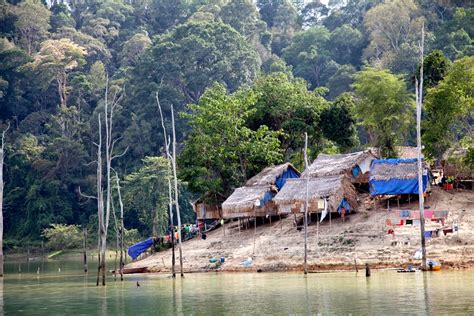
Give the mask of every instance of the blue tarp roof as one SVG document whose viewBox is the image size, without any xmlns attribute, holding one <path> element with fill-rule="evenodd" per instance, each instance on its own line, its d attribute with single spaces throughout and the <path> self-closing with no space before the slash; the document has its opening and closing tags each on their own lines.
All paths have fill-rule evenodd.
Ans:
<svg viewBox="0 0 474 316">
<path fill-rule="evenodd" d="M 369 178 L 370 194 L 373 195 L 386 195 L 409 194 L 418 194 L 417 159 L 380 159 L 372 161 Z M 428 174 L 425 169 L 422 177 L 423 183 L 423 192 L 425 192 L 428 184 Z"/>
<path fill-rule="evenodd" d="M 128 248 L 128 253 L 130 257 L 134 260 L 142 253 L 144 252 L 153 245 L 153 238 L 149 238 L 134 245 Z"/>
</svg>

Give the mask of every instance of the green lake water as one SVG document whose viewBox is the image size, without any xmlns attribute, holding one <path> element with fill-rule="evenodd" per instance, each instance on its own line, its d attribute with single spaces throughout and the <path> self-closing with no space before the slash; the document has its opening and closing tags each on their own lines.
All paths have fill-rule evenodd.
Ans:
<svg viewBox="0 0 474 316">
<path fill-rule="evenodd" d="M 84 275 L 80 261 L 68 261 L 51 260 L 44 262 L 21 263 L 21 273 L 17 273 L 19 263 L 7 263 L 6 276 L 0 286 L 0 313 L 15 315 L 19 314 L 32 315 L 173 315 L 268 314 L 287 315 L 328 314 L 377 315 L 474 314 L 474 271 L 448 271 L 425 273 L 420 272 L 401 274 L 391 271 L 372 271 L 372 277 L 366 278 L 363 272 L 326 273 L 310 274 L 305 278 L 302 273 L 225 273 L 187 274 L 185 278 L 173 280 L 164 275 L 127 275 L 124 282 L 114 281 L 111 276 L 106 287 L 96 287 L 94 274 Z"/>
</svg>

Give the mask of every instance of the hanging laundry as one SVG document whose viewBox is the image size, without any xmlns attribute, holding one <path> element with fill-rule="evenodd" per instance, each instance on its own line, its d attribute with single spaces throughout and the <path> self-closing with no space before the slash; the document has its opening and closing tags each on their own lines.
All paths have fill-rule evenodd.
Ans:
<svg viewBox="0 0 474 316">
<path fill-rule="evenodd" d="M 400 215 L 400 218 L 406 218 L 410 217 L 410 210 L 401 210 L 399 211 Z"/>
<path fill-rule="evenodd" d="M 434 211 L 432 210 L 425 210 L 424 212 L 425 218 L 431 219 L 432 217 L 433 219 Z"/>
</svg>

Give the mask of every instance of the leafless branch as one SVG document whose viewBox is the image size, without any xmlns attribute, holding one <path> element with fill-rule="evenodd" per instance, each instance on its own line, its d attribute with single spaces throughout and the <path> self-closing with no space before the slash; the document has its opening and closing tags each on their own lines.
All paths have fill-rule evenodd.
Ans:
<svg viewBox="0 0 474 316">
<path fill-rule="evenodd" d="M 97 199 L 97 197 L 96 196 L 92 196 L 90 195 L 84 194 L 81 192 L 81 188 L 79 186 L 78 191 L 80 196 L 89 199 L 87 200 L 92 199 L 98 200 Z"/>
<path fill-rule="evenodd" d="M 115 158 L 119 158 L 125 155 L 128 150 L 129 147 L 127 146 L 123 152 L 121 154 L 112 156 L 111 160 L 114 160 Z"/>
</svg>

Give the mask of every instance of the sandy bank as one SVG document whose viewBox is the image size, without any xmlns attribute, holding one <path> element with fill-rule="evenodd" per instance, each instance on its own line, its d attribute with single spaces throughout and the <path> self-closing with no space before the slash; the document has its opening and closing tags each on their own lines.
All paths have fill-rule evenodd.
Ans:
<svg viewBox="0 0 474 316">
<path fill-rule="evenodd" d="M 395 228 L 395 236 L 387 234 L 387 219 L 391 219 L 394 223 L 399 222 L 399 213 L 396 207 L 389 210 L 380 206 L 374 211 L 367 205 L 363 205 L 357 213 L 346 217 L 346 221 L 342 222 L 340 218 L 324 221 L 319 227 L 319 234 L 317 234 L 317 225 L 313 222 L 308 228 L 308 262 L 310 271 L 339 270 L 355 270 L 355 262 L 361 270 L 366 262 L 374 268 L 404 267 L 408 264 L 420 264 L 421 260 L 413 260 L 413 255 L 420 246 L 420 232 L 418 226 L 403 226 Z M 303 232 L 295 228 L 293 215 L 279 221 L 258 225 L 255 233 L 252 222 L 248 229 L 238 229 L 237 222 L 226 224 L 225 232 L 220 228 L 209 233 L 206 240 L 196 239 L 183 243 L 183 259 L 185 272 L 193 272 L 216 271 L 210 268 L 209 258 L 225 256 L 225 263 L 217 269 L 226 272 L 263 271 L 295 271 L 303 269 L 303 257 L 304 253 Z M 436 187 L 431 197 L 427 200 L 426 205 L 435 210 L 449 210 L 446 226 L 457 220 L 460 226 L 459 232 L 436 238 L 427 238 L 427 257 L 441 262 L 444 268 L 465 268 L 474 267 L 474 191 L 446 192 Z M 150 256 L 144 259 L 131 263 L 126 267 L 147 267 L 150 272 L 163 272 L 171 270 L 171 251 L 165 251 Z M 429 230 L 442 227 L 440 223 L 428 221 L 425 229 Z M 240 262 L 250 257 L 254 260 L 250 267 L 243 267 Z M 417 209 L 417 201 L 410 205 L 400 205 L 400 209 Z"/>
</svg>

